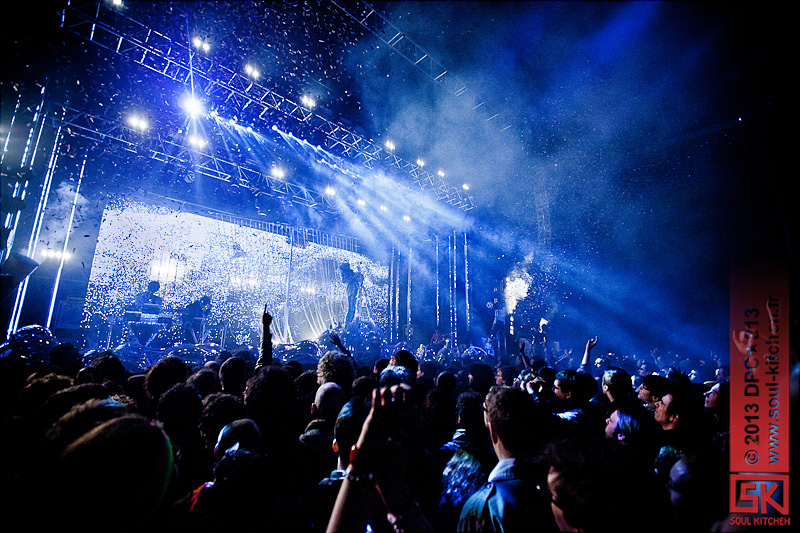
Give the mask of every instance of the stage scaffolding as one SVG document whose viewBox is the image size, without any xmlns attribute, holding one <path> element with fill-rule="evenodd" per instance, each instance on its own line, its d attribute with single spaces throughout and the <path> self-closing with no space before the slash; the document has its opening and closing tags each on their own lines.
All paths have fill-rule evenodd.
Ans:
<svg viewBox="0 0 800 533">
<path fill-rule="evenodd" d="M 241 109 L 258 108 L 260 119 L 273 110 L 295 120 L 300 127 L 309 127 L 325 135 L 327 148 L 371 168 L 377 163 L 406 172 L 414 185 L 440 202 L 459 210 L 468 211 L 474 208 L 473 198 L 459 187 L 450 187 L 442 179 L 343 126 L 288 99 L 192 51 L 189 47 L 171 40 L 164 35 L 114 11 L 102 2 L 67 7 L 62 13 L 62 29 L 174 81 L 192 85 L 207 95 Z M 28 128 L 23 134 L 18 133 L 24 126 L 18 126 L 13 135 L 28 137 L 21 167 L 29 177 L 20 186 L 20 190 L 34 191 L 39 204 L 32 224 L 28 246 L 13 246 L 19 212 L 8 217 L 13 226 L 9 245 L 4 251 L 4 261 L 13 249 L 20 249 L 33 261 L 36 251 L 36 240 L 47 206 L 48 195 L 61 157 L 79 158 L 85 163 L 95 149 L 116 151 L 134 159 L 160 162 L 172 168 L 207 177 L 329 214 L 338 213 L 331 199 L 321 193 L 212 152 L 188 148 L 181 139 L 154 132 L 141 134 L 117 120 L 112 120 L 68 103 L 49 100 L 45 81 Z M 386 333 L 390 341 L 411 341 L 413 335 L 412 304 L 412 284 L 417 256 L 436 257 L 436 326 L 448 331 L 455 344 L 458 340 L 459 315 L 464 316 L 467 329 L 470 325 L 467 233 L 457 236 L 454 230 L 445 240 L 438 236 L 413 248 L 392 250 L 388 293 L 390 309 Z M 312 242 L 361 253 L 358 239 L 318 230 L 215 213 L 218 218 L 284 235 L 294 240 Z M 5 334 L 10 335 L 18 329 L 28 278 L 15 289 L 13 313 Z M 58 277 L 53 287 L 48 324 L 52 318 L 58 287 Z M 3 153 L 4 159 L 13 133 L 10 126 Z M 65 140 L 86 139 L 86 145 L 79 143 L 63 146 Z M 449 320 L 447 326 L 441 315 L 446 304 Z M 457 293 L 462 269 L 464 293 Z M 459 241 L 464 244 L 459 266 Z M 11 127 L 21 105 L 18 101 Z M 449 260 L 445 268 L 440 263 L 446 256 Z M 31 97 L 20 92 L 19 99 Z M 37 153 L 46 154 L 36 162 Z M 461 298 L 465 311 L 459 308 Z M 446 241 L 446 253 L 441 255 Z"/>
</svg>

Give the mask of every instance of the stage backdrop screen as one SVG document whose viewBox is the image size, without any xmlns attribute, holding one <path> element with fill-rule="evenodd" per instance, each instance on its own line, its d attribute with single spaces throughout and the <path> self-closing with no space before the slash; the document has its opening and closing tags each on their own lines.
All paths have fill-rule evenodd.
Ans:
<svg viewBox="0 0 800 533">
<path fill-rule="evenodd" d="M 211 298 L 211 312 L 204 325 L 205 341 L 237 345 L 258 345 L 261 314 L 265 305 L 274 318 L 272 330 L 277 343 L 292 343 L 317 338 L 329 328 L 344 321 L 347 310 L 346 287 L 340 276 L 340 265 L 347 263 L 365 276 L 359 308 L 360 319 L 370 320 L 382 329 L 386 325 L 388 306 L 388 267 L 371 260 L 364 255 L 338 246 L 335 236 L 324 238 L 296 238 L 303 231 L 293 230 L 276 233 L 263 229 L 273 226 L 182 212 L 177 209 L 116 198 L 109 202 L 103 214 L 96 251 L 93 258 L 83 318 L 86 323 L 104 320 L 112 324 L 126 323 L 126 312 L 136 295 L 146 289 L 150 281 L 155 280 L 161 285 L 158 294 L 163 298 L 162 321 L 174 328 L 186 306 L 206 295 Z"/>
</svg>

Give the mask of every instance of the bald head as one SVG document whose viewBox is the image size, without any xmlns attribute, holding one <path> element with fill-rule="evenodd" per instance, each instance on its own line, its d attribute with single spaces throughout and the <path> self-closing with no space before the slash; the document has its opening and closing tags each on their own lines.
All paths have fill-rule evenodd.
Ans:
<svg viewBox="0 0 800 533">
<path fill-rule="evenodd" d="M 342 388 L 337 384 L 333 382 L 329 382 L 321 385 L 317 390 L 314 402 L 314 411 L 317 417 L 332 421 L 335 420 L 346 400 L 345 394 Z"/>
</svg>

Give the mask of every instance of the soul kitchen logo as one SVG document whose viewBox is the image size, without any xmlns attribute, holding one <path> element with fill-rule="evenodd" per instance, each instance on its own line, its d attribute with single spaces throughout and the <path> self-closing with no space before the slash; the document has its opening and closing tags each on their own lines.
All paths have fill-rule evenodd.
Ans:
<svg viewBox="0 0 800 533">
<path fill-rule="evenodd" d="M 731 345 L 730 466 L 730 525 L 751 528 L 758 526 L 791 526 L 789 506 L 789 381 L 790 377 L 787 318 L 788 314 L 788 272 L 784 266 L 760 265 L 736 270 L 732 279 L 731 309 L 732 341 Z"/>
</svg>

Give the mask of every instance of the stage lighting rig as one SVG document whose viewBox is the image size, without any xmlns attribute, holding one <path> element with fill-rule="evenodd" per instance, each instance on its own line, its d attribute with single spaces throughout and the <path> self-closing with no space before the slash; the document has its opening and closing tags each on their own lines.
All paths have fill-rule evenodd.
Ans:
<svg viewBox="0 0 800 533">
<path fill-rule="evenodd" d="M 195 49 L 204 51 L 205 52 L 210 52 L 210 42 L 206 39 L 199 36 L 194 36 L 192 39 L 192 44 Z"/>
<path fill-rule="evenodd" d="M 129 115 L 127 119 L 127 124 L 132 128 L 143 133 L 149 129 L 149 123 L 146 118 L 139 115 Z"/>
<path fill-rule="evenodd" d="M 203 101 L 196 96 L 190 93 L 185 93 L 180 101 L 180 105 L 190 118 L 197 119 L 205 113 Z"/>
<path fill-rule="evenodd" d="M 307 95 L 303 95 L 300 100 L 302 105 L 308 109 L 314 109 L 316 106 L 316 101 L 311 97 Z"/>
<path fill-rule="evenodd" d="M 256 68 L 249 64 L 248 63 L 245 67 L 245 71 L 247 75 L 256 80 L 260 78 L 260 71 Z"/>
</svg>

